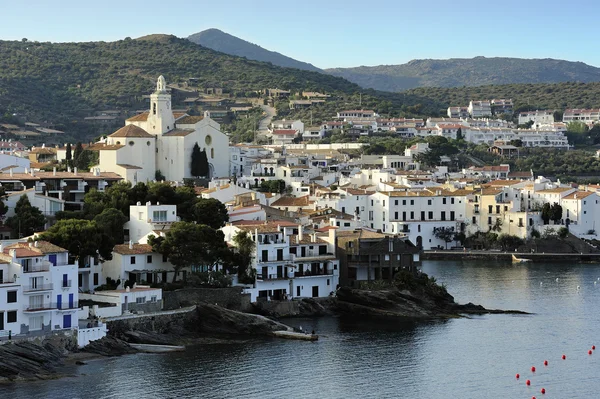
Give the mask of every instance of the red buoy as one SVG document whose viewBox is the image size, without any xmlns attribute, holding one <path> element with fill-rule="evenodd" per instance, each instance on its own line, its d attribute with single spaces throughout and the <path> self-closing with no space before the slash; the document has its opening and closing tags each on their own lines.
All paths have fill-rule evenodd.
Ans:
<svg viewBox="0 0 600 399">
<path fill-rule="evenodd" d="M 530 386 L 531 383 L 529 379 L 526 380 L 526 385 L 529 386 Z"/>
<path fill-rule="evenodd" d="M 547 393 L 546 392 L 545 388 L 541 388 L 540 392 L 543 394 Z"/>
<path fill-rule="evenodd" d="M 595 350 L 596 348 L 594 344 L 592 347 L 592 350 Z"/>
<path fill-rule="evenodd" d="M 519 379 L 520 378 L 520 374 L 518 372 L 516 375 L 516 379 Z"/>
<path fill-rule="evenodd" d="M 548 362 L 546 359 L 544 362 L 544 366 L 548 366 Z"/>
<path fill-rule="evenodd" d="M 589 350 L 588 353 L 590 356 L 592 354 L 592 350 Z"/>
<path fill-rule="evenodd" d="M 536 370 L 535 366 L 532 366 L 531 369 L 532 372 L 535 372 Z"/>
<path fill-rule="evenodd" d="M 562 357 L 563 360 L 566 360 L 566 355 L 563 354 Z"/>
</svg>

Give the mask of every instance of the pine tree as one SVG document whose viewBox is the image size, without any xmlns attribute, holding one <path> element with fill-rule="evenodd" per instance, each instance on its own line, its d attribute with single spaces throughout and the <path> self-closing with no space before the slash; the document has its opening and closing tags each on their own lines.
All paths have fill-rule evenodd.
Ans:
<svg viewBox="0 0 600 399">
<path fill-rule="evenodd" d="M 71 163 L 72 157 L 72 151 L 71 144 L 69 143 L 67 143 L 66 148 L 66 152 L 65 157 L 67 165 L 68 165 Z"/>
<path fill-rule="evenodd" d="M 28 236 L 32 235 L 34 232 L 42 230 L 46 221 L 46 219 L 40 210 L 36 207 L 32 206 L 26 194 L 24 194 L 17 202 L 15 208 L 15 215 L 7 219 L 6 225 L 19 234 L 19 237 Z"/>
<path fill-rule="evenodd" d="M 200 153 L 199 168 L 199 176 L 205 177 L 209 177 L 209 172 L 210 172 L 208 160 L 207 156 L 206 151 L 204 148 Z"/>
<path fill-rule="evenodd" d="M 197 177 L 201 176 L 201 151 L 199 146 L 197 142 L 196 142 L 193 148 L 191 156 L 191 175 L 195 177 Z"/>
<path fill-rule="evenodd" d="M 78 159 L 81 155 L 83 151 L 83 148 L 81 142 L 78 142 L 73 153 L 73 165 L 77 165 L 78 163 Z"/>
</svg>

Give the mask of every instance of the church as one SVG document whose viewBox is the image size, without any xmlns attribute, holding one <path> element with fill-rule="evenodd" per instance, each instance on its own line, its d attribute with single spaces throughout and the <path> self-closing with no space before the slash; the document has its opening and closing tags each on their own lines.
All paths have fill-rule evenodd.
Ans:
<svg viewBox="0 0 600 399">
<path fill-rule="evenodd" d="M 191 160 L 193 147 L 197 142 L 201 150 L 205 150 L 209 164 L 210 172 L 209 178 L 229 176 L 229 138 L 221 132 L 218 123 L 206 116 L 192 116 L 185 113 L 173 112 L 171 106 L 171 96 L 167 91 L 166 83 L 164 77 L 160 76 L 157 82 L 156 90 L 150 97 L 150 110 L 127 119 L 124 126 L 106 138 L 105 143 L 93 146 L 99 150 L 99 164 L 94 167 L 102 172 L 114 172 L 133 184 L 155 180 L 158 171 L 169 181 L 181 181 L 185 178 L 191 178 Z"/>
</svg>

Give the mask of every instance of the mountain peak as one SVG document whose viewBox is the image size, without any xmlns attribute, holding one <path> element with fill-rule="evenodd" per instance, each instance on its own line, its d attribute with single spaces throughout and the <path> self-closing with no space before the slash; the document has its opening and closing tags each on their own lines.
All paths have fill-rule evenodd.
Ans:
<svg viewBox="0 0 600 399">
<path fill-rule="evenodd" d="M 232 35 L 215 28 L 210 28 L 203 31 L 190 35 L 187 39 L 192 42 L 219 52 L 242 57 L 253 60 L 272 63 L 274 65 L 312 71 L 322 71 L 311 64 L 296 60 L 276 52 L 265 49 L 260 46 L 241 39 Z"/>
</svg>

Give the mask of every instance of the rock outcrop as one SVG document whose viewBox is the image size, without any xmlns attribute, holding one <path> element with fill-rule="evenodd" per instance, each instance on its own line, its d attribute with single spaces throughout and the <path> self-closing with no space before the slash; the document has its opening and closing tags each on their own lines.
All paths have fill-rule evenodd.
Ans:
<svg viewBox="0 0 600 399">
<path fill-rule="evenodd" d="M 193 325 L 194 332 L 202 334 L 219 334 L 242 335 L 270 335 L 274 331 L 280 331 L 289 330 L 288 326 L 260 315 L 244 313 L 223 308 L 215 305 L 207 304 L 199 304 L 196 309 L 196 315 L 197 319 Z"/>
<path fill-rule="evenodd" d="M 416 293 L 410 291 L 391 288 L 386 290 L 368 290 L 347 288 L 338 289 L 335 307 L 336 312 L 341 315 L 350 315 L 354 317 L 371 318 L 382 318 L 386 319 L 393 318 L 424 319 L 460 317 L 464 315 L 495 313 L 527 314 L 525 312 L 510 310 L 489 310 L 479 305 L 475 305 L 471 303 L 464 305 L 457 304 L 452 296 L 442 291 L 434 295 L 425 293 L 420 291 Z"/>
</svg>

